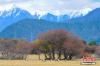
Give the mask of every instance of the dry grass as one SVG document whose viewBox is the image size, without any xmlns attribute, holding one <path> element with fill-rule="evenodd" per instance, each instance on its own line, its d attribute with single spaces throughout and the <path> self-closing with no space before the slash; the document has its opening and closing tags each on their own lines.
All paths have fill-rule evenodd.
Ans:
<svg viewBox="0 0 100 66">
<path fill-rule="evenodd" d="M 29 56 L 28 56 L 27 60 L 0 60 L 0 66 L 100 66 L 100 61 L 98 61 L 100 60 L 96 61 L 96 65 L 82 65 L 80 64 L 80 60 L 66 61 L 40 61 L 38 60 L 38 56 L 36 55 L 31 55 Z"/>
</svg>

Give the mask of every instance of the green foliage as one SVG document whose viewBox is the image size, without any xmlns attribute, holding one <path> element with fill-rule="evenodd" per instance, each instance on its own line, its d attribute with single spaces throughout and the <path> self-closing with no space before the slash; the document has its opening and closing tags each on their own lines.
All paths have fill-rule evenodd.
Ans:
<svg viewBox="0 0 100 66">
<path fill-rule="evenodd" d="M 96 46 L 97 45 L 96 41 L 92 41 L 88 43 L 90 46 Z"/>
<path fill-rule="evenodd" d="M 34 44 L 40 48 L 38 49 L 47 50 L 51 50 L 52 47 L 50 43 L 44 40 L 40 40 L 38 39 L 34 41 L 33 40 L 33 44 Z"/>
<path fill-rule="evenodd" d="M 35 40 L 32 42 L 32 43 L 38 46 L 39 45 L 43 44 L 44 41 L 42 40 L 37 40 L 39 39 Z"/>
</svg>

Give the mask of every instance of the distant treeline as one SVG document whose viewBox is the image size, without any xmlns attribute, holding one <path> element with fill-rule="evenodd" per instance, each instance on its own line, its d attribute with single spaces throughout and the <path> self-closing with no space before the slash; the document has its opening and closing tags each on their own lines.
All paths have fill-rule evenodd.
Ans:
<svg viewBox="0 0 100 66">
<path fill-rule="evenodd" d="M 44 54 L 45 58 L 43 59 L 48 60 L 71 60 L 73 57 L 80 58 L 84 56 L 90 56 L 95 55 L 96 57 L 100 57 L 100 46 L 97 46 L 95 41 L 93 41 L 89 43 L 86 42 L 78 37 L 73 35 L 73 34 L 68 32 L 64 30 L 52 30 L 45 33 L 41 34 L 40 34 L 37 40 L 35 40 L 32 42 L 31 43 L 24 40 L 10 39 L 0 39 L 0 58 L 3 59 L 26 59 L 28 54 L 38 54 L 36 55 Z M 57 54 L 57 59 L 56 57 Z M 62 57 L 63 55 L 63 59 Z"/>
</svg>

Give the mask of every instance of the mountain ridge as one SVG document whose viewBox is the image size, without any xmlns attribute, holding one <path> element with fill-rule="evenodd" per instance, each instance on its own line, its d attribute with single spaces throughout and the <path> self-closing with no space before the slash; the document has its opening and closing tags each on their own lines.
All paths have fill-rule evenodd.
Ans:
<svg viewBox="0 0 100 66">
<path fill-rule="evenodd" d="M 68 14 L 59 15 L 58 16 L 50 13 L 48 13 L 41 16 L 40 14 L 36 13 L 33 15 L 29 12 L 27 10 L 21 9 L 22 8 L 16 7 L 16 6 L 14 7 L 13 5 L 9 10 L 3 10 L 3 12 L 2 11 L 0 11 L 0 32 L 9 25 L 13 24 L 13 23 L 21 20 L 26 18 L 30 18 L 30 19 L 33 18 L 33 19 L 43 19 L 48 21 L 53 22 L 54 20 L 55 22 L 68 22 L 68 20 L 73 19 L 73 18 L 82 17 L 83 15 L 75 17 L 72 18 Z M 88 8 L 86 9 L 88 13 L 88 11 L 90 11 L 91 9 Z M 83 9 L 83 12 L 85 9 Z M 51 19 L 48 19 L 48 18 L 51 18 Z M 51 17 L 50 14 L 52 15 Z M 49 14 L 49 15 L 48 15 Z M 50 16 L 50 17 L 49 17 Z"/>
<path fill-rule="evenodd" d="M 47 15 L 46 18 L 42 19 L 37 19 L 39 15 L 37 13 L 34 17 L 36 18 L 33 18 L 33 15 L 32 18 L 27 18 L 27 17 L 18 21 L 14 20 L 17 21 L 13 23 L 5 28 L 5 29 L 0 32 L 0 38 L 20 38 L 18 39 L 22 38 L 23 40 L 23 38 L 29 41 L 31 41 L 35 39 L 36 39 L 36 38 L 39 34 L 47 31 L 53 29 L 51 30 L 56 29 L 63 29 L 73 33 L 74 34 L 79 37 L 88 42 L 90 41 L 94 41 L 94 40 L 99 43 L 100 43 L 100 25 L 99 27 L 100 23 L 100 8 L 98 8 L 88 13 L 87 15 L 83 16 L 70 19 L 67 19 L 66 21 L 67 15 L 65 15 L 65 19 L 63 16 L 64 20 L 63 18 L 64 21 L 60 22 L 56 22 L 55 18 L 56 20 L 56 17 L 54 15 L 50 14 L 49 14 L 50 16 L 48 17 Z M 51 21 L 50 19 L 49 21 L 49 17 L 52 17 Z M 17 31 L 17 32 L 15 31 L 15 34 L 14 31 L 14 30 L 18 30 Z M 32 34 L 33 37 L 29 36 Z M 9 20 L 8 22 L 10 22 Z M 48 20 L 45 20 L 46 19 Z"/>
</svg>

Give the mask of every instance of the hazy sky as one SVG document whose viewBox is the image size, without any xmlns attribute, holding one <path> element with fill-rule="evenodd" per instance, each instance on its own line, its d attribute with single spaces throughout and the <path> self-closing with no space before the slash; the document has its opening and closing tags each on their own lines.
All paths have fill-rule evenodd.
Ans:
<svg viewBox="0 0 100 66">
<path fill-rule="evenodd" d="M 61 12 L 72 11 L 86 9 L 88 10 L 92 8 L 93 9 L 99 7 L 100 7 L 100 0 L 0 0 L 0 10 L 8 9 L 12 7 L 13 6 L 17 6 L 27 10 L 31 12 L 32 12 L 36 11 L 41 13 L 51 11 L 53 12 L 54 11 L 57 13 Z"/>
</svg>

